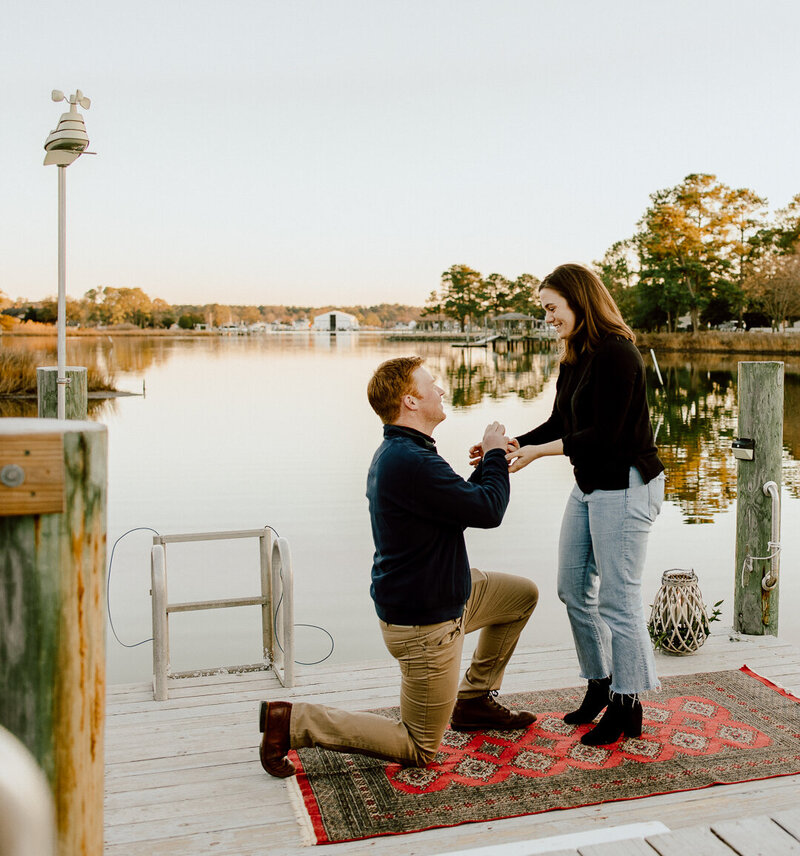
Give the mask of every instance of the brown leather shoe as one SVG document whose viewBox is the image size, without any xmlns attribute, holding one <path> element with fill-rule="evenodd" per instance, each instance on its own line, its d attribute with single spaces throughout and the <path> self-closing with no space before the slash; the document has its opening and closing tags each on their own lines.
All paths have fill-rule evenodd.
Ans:
<svg viewBox="0 0 800 856">
<path fill-rule="evenodd" d="M 506 730 L 525 729 L 536 720 L 536 715 L 528 711 L 513 711 L 498 703 L 494 698 L 498 691 L 492 691 L 483 696 L 457 700 L 451 718 L 451 728 L 457 731 Z"/>
<path fill-rule="evenodd" d="M 262 766 L 270 775 L 281 778 L 295 776 L 296 769 L 294 765 L 286 756 L 290 746 L 290 735 L 289 726 L 292 707 L 291 703 L 281 701 L 271 702 L 262 701 L 260 709 L 260 730 L 263 735 L 260 746 L 260 759 Z"/>
</svg>

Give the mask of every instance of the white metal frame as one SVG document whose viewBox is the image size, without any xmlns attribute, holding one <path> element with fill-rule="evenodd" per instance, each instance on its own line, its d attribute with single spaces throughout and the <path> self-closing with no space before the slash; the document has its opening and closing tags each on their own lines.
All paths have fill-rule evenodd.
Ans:
<svg viewBox="0 0 800 856">
<path fill-rule="evenodd" d="M 290 548 L 287 539 L 279 537 L 273 540 L 271 529 L 259 529 L 165 535 L 154 536 L 151 552 L 151 582 L 153 637 L 153 680 L 155 701 L 168 699 L 168 679 L 217 673 L 221 669 L 240 672 L 272 668 L 283 686 L 290 687 L 294 685 L 294 630 L 293 577 Z M 179 543 L 237 539 L 259 538 L 261 594 L 257 596 L 179 603 L 168 603 L 166 548 L 168 543 Z M 172 673 L 169 666 L 169 613 L 253 605 L 261 605 L 263 662 Z"/>
</svg>

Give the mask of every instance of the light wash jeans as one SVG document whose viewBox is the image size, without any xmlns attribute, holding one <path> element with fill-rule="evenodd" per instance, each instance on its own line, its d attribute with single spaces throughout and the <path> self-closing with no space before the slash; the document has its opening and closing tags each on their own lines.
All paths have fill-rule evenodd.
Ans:
<svg viewBox="0 0 800 856">
<path fill-rule="evenodd" d="M 596 490 L 589 494 L 583 493 L 577 485 L 572 490 L 563 517 L 559 547 L 558 595 L 567 608 L 582 676 L 587 680 L 612 676 L 611 692 L 631 694 L 660 688 L 651 642 L 645 620 L 641 589 L 648 534 L 663 502 L 665 479 L 663 472 L 645 485 L 636 467 L 630 467 L 629 488 L 618 490 Z"/>
</svg>

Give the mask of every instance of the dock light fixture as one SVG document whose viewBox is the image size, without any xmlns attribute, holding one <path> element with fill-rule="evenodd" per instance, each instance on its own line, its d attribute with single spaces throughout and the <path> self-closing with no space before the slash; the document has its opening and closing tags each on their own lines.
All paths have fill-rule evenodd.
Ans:
<svg viewBox="0 0 800 856">
<path fill-rule="evenodd" d="M 739 460 L 748 460 L 752 461 L 754 458 L 755 440 L 746 438 L 736 438 L 732 444 L 732 450 L 735 458 Z"/>
<path fill-rule="evenodd" d="M 65 277 L 66 229 L 66 192 L 65 169 L 86 151 L 89 141 L 83 117 L 77 110 L 78 105 L 88 110 L 92 102 L 79 89 L 67 98 L 61 90 L 52 90 L 51 97 L 54 102 L 68 101 L 71 109 L 61 115 L 57 126 L 48 136 L 44 144 L 45 152 L 44 165 L 55 164 L 58 168 L 58 254 L 57 375 L 57 419 L 66 419 L 66 405 L 65 388 L 69 381 L 66 376 L 66 300 Z"/>
</svg>

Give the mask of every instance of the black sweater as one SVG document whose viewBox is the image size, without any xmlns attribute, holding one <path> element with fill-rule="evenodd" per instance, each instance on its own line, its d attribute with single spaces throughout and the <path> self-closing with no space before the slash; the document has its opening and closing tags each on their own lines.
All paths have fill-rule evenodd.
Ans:
<svg viewBox="0 0 800 856">
<path fill-rule="evenodd" d="M 540 426 L 517 438 L 521 446 L 542 444 L 561 438 L 565 453 L 572 463 L 577 484 L 586 494 L 598 489 L 608 490 L 623 489 L 629 487 L 629 468 L 634 465 L 646 483 L 664 470 L 655 446 L 646 397 L 644 363 L 635 345 L 621 336 L 608 335 L 593 353 L 582 355 L 574 366 L 562 362 L 557 383 L 555 404 L 550 418 Z"/>
<path fill-rule="evenodd" d="M 471 590 L 471 575 L 463 532 L 466 527 L 493 528 L 501 524 L 510 496 L 508 469 L 503 450 L 490 450 L 468 481 L 457 475 L 438 453 L 432 438 L 413 429 L 385 424 L 383 442 L 374 455 L 367 478 L 367 491 L 375 550 L 370 591 L 379 618 L 389 623 L 411 625 L 436 623 L 460 617 Z"/>
</svg>

